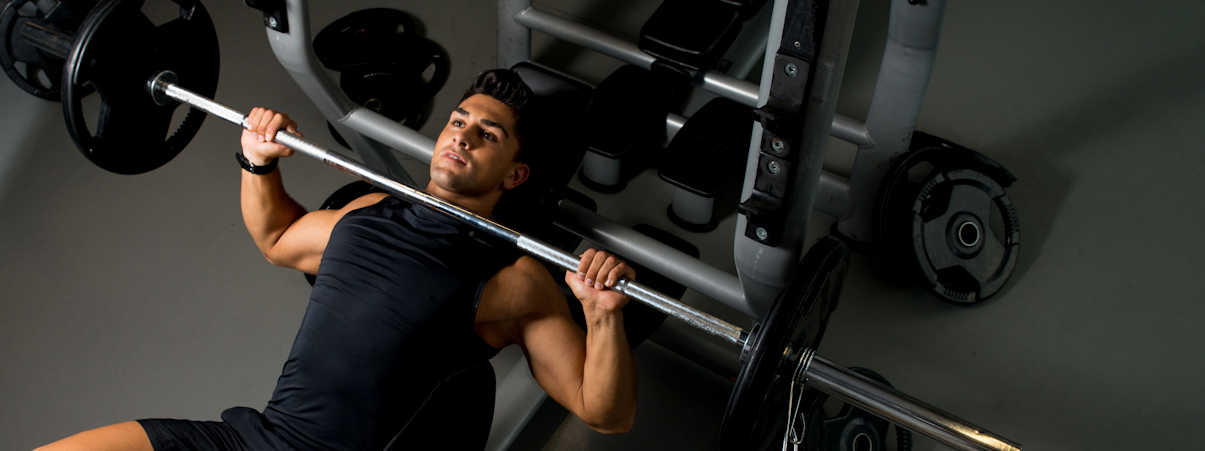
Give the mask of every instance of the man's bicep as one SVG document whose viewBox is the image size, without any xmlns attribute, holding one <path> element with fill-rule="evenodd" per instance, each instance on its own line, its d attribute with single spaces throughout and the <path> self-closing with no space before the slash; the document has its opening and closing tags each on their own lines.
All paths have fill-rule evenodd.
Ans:
<svg viewBox="0 0 1205 451">
<path fill-rule="evenodd" d="M 269 251 L 267 256 L 272 263 L 279 266 L 295 269 L 310 274 L 316 274 L 332 230 L 339 220 L 350 211 L 374 204 L 383 198 L 386 194 L 374 193 L 357 198 L 339 210 L 318 210 L 307 213 L 289 226 Z"/>
</svg>

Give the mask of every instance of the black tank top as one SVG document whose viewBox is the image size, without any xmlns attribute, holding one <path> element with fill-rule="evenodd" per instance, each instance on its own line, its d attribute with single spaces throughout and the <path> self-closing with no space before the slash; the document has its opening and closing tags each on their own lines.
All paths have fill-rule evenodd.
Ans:
<svg viewBox="0 0 1205 451">
<path fill-rule="evenodd" d="M 413 414 L 439 381 L 453 373 L 491 357 L 498 352 L 481 341 L 473 326 L 483 283 L 514 258 L 515 254 L 486 246 L 470 235 L 468 227 L 438 212 L 388 196 L 375 205 L 350 212 L 337 223 L 330 236 L 302 323 L 273 395 L 262 415 L 248 410 L 224 413 L 222 417 L 246 434 L 298 449 L 382 449 Z"/>
</svg>

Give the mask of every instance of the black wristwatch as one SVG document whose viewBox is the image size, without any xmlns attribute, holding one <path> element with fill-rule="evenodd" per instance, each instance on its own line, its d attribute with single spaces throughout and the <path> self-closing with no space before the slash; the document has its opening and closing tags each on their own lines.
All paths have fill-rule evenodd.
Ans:
<svg viewBox="0 0 1205 451">
<path fill-rule="evenodd" d="M 235 153 L 236 159 L 242 169 L 253 174 L 260 175 L 268 174 L 274 171 L 277 167 L 278 159 L 273 159 L 267 164 L 260 166 L 255 165 L 247 159 L 241 150 Z"/>
</svg>

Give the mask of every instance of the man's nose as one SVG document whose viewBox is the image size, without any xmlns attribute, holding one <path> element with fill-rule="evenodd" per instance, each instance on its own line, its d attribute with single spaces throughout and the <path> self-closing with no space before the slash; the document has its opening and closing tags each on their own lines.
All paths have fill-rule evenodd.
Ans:
<svg viewBox="0 0 1205 451">
<path fill-rule="evenodd" d="M 472 146 L 471 138 L 472 135 L 470 129 L 473 127 L 465 127 L 453 135 L 453 143 L 456 147 L 467 150 Z"/>
</svg>

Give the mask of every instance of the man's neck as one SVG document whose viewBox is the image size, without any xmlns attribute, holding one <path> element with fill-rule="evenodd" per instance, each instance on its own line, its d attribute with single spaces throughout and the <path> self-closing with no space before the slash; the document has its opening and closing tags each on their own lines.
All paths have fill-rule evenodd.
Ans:
<svg viewBox="0 0 1205 451">
<path fill-rule="evenodd" d="M 488 194 L 477 196 L 468 196 L 445 190 L 441 188 L 433 182 L 429 182 L 425 190 L 429 194 L 449 202 L 483 217 L 488 218 L 492 216 L 493 210 L 501 196 L 501 192 L 486 193 Z"/>
</svg>

